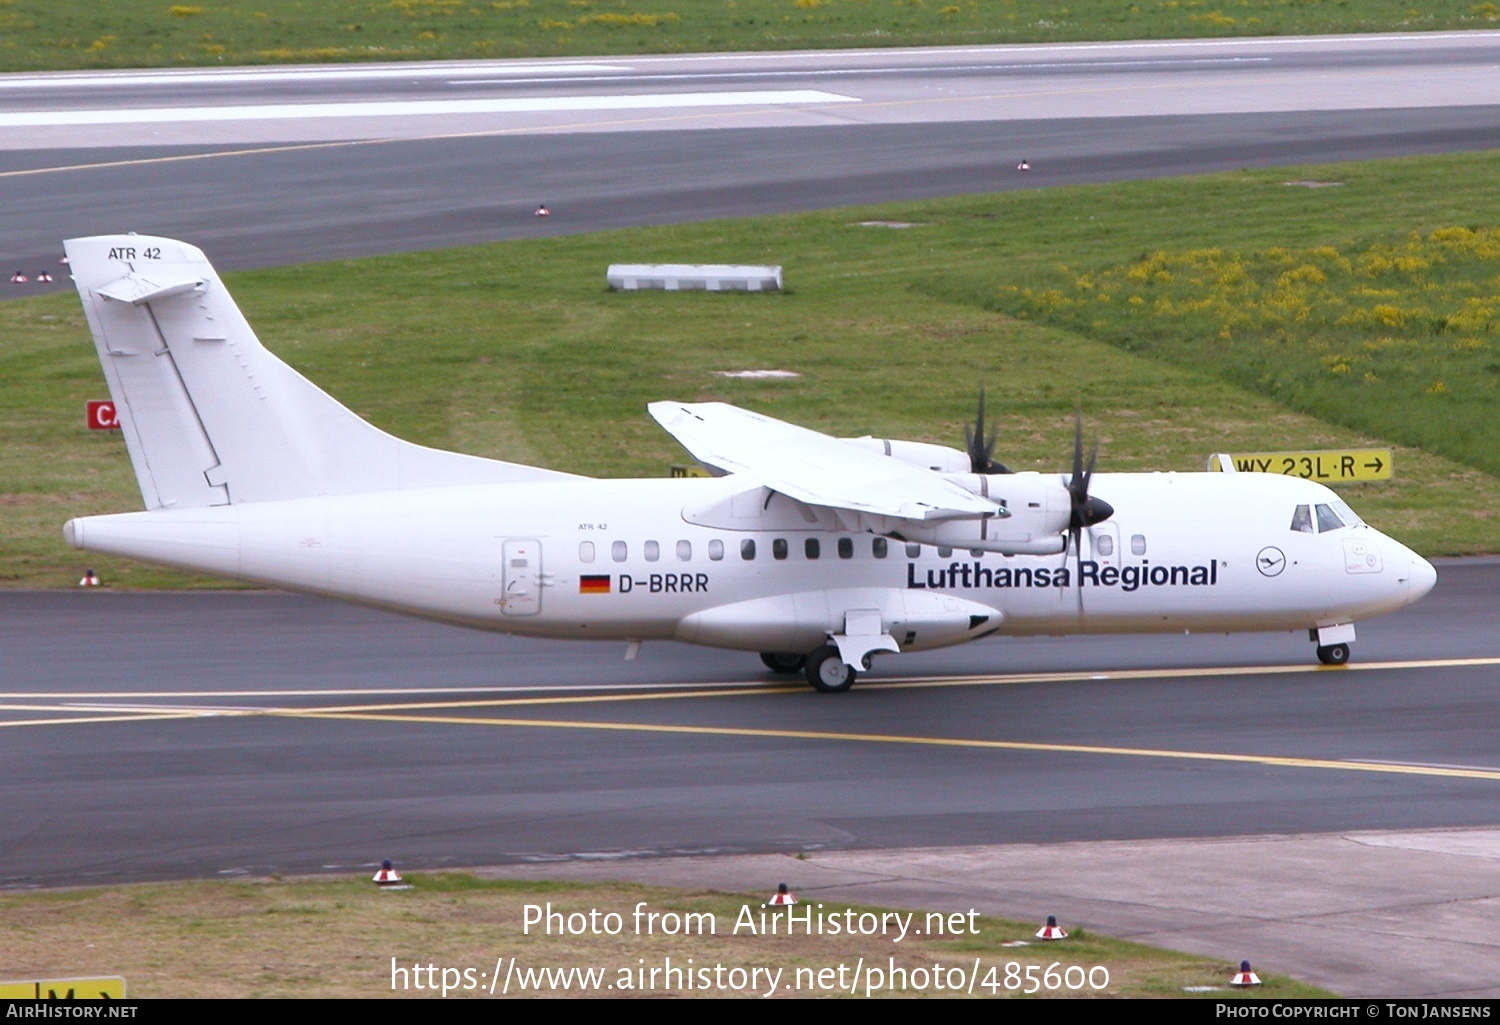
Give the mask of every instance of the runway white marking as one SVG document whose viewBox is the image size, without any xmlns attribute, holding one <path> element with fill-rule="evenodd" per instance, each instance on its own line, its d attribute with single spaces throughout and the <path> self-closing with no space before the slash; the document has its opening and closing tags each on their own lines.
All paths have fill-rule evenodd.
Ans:
<svg viewBox="0 0 1500 1025">
<path fill-rule="evenodd" d="M 779 78 L 848 77 L 856 75 L 919 75 L 928 73 L 945 74 L 976 71 L 1043 71 L 1058 70 L 1081 71 L 1111 68 L 1162 69 L 1204 65 L 1220 68 L 1272 62 L 1274 57 L 1231 57 L 1178 58 L 1077 62 L 1023 62 L 1003 64 L 943 65 L 914 67 L 908 66 L 885 68 L 861 67 L 789 71 L 772 69 L 759 71 L 647 73 L 528 79 L 525 84 L 592 84 L 622 81 L 642 82 L 663 81 L 693 81 L 774 77 Z M 456 86 L 493 85 L 510 84 L 501 76 L 469 79 L 454 78 L 445 84 Z"/>
<path fill-rule="evenodd" d="M 263 711 L 258 707 L 236 706 L 216 706 L 169 704 L 67 702 L 57 708 L 61 710 L 71 710 L 105 712 L 149 712 L 174 711 L 209 716 Z"/>
<path fill-rule="evenodd" d="M 768 90 L 744 92 L 720 92 L 409 101 L 247 105 L 43 111 L 0 113 L 0 127 L 51 127 L 159 123 L 253 121 L 364 117 L 422 117 L 506 113 L 555 112 L 598 110 L 638 110 L 740 106 L 782 106 L 860 103 L 858 98 L 817 90 Z"/>
<path fill-rule="evenodd" d="M 1313 48 L 1341 51 L 1357 50 L 1378 52 L 1387 45 L 1418 44 L 1424 48 L 1436 43 L 1457 43 L 1484 46 L 1500 41 L 1500 31 L 1455 31 L 1332 36 L 1233 38 L 1043 44 L 1000 44 L 966 47 L 940 48 L 943 56 L 983 55 L 987 56 L 1165 50 L 1272 49 L 1303 50 Z M 889 60 L 914 55 L 932 56 L 932 48 L 901 48 L 889 50 L 816 50 L 769 53 L 699 54 L 650 58 L 652 64 L 667 64 L 802 60 L 867 59 L 878 57 Z"/>
<path fill-rule="evenodd" d="M 1495 772 L 1500 771 L 1500 767 L 1492 765 L 1477 765 L 1458 763 L 1442 763 L 1371 759 L 1351 759 L 1351 761 L 1370 765 L 1404 767 L 1479 772 Z"/>
<path fill-rule="evenodd" d="M 700 681 L 680 683 L 633 683 L 549 686 L 544 685 L 445 687 L 291 689 L 186 691 L 140 691 L 30 692 L 0 692 L 0 700 L 44 700 L 85 699 L 112 700 L 170 698 L 183 699 L 196 698 L 337 697 L 371 696 L 376 697 L 446 694 L 485 694 L 584 693 L 653 692 L 700 689 L 719 687 L 728 690 L 755 690 L 780 683 L 733 681 L 717 683 Z"/>
<path fill-rule="evenodd" d="M 192 69 L 148 73 L 134 72 L 62 72 L 43 75 L 0 76 L 0 91 L 37 89 L 130 87 L 185 84 L 224 84 L 346 81 L 442 79 L 455 75 L 455 65 L 446 63 L 438 66 L 307 68 L 239 68 L 232 70 Z M 543 64 L 506 66 L 488 69 L 476 66 L 465 72 L 476 76 L 493 75 L 515 76 L 627 72 L 629 67 L 619 64 L 559 62 Z"/>
</svg>

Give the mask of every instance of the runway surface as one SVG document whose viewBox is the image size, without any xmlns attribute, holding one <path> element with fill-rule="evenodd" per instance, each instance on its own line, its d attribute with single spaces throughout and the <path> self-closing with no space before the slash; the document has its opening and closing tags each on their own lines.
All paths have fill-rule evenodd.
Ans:
<svg viewBox="0 0 1500 1025">
<path fill-rule="evenodd" d="M 130 230 L 189 239 L 224 269 L 270 266 L 540 235 L 816 209 L 850 204 L 1234 169 L 1493 148 L 1500 135 L 1500 32 L 1290 39 L 1192 41 L 410 65 L 0 76 L 0 258 L 30 274 L 56 266 L 62 238 Z M 5 287 L 0 297 L 68 287 L 65 279 L 48 286 Z M 545 221 L 532 216 L 539 202 L 553 211 Z"/>
</svg>

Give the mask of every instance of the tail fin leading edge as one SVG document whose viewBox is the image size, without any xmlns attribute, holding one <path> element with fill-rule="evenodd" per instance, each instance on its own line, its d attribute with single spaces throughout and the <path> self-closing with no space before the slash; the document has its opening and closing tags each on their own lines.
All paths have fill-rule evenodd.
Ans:
<svg viewBox="0 0 1500 1025">
<path fill-rule="evenodd" d="M 201 250 L 176 240 L 137 235 L 117 235 L 68 240 L 64 245 L 147 508 L 185 508 L 437 486 L 566 479 L 574 475 L 422 447 L 396 438 L 363 421 L 262 346 Z"/>
</svg>

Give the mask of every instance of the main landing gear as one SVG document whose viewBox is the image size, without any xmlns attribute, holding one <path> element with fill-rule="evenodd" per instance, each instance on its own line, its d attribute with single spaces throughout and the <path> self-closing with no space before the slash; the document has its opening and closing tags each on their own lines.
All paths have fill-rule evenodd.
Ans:
<svg viewBox="0 0 1500 1025">
<path fill-rule="evenodd" d="M 1326 665 L 1342 665 L 1348 662 L 1351 652 L 1350 645 L 1341 643 L 1317 647 L 1316 652 L 1319 661 Z"/>
<path fill-rule="evenodd" d="M 857 671 L 845 662 L 837 647 L 829 645 L 816 649 L 807 657 L 805 670 L 807 679 L 814 689 L 824 693 L 837 693 L 849 690 L 857 678 Z"/>
<path fill-rule="evenodd" d="M 806 656 L 794 653 L 776 652 L 762 652 L 760 657 L 764 665 L 773 672 L 781 674 L 795 674 L 803 671 L 807 662 Z"/>
<path fill-rule="evenodd" d="M 837 647 L 832 645 L 824 645 L 806 656 L 792 653 L 762 652 L 760 657 L 764 665 L 773 672 L 785 675 L 802 673 L 813 688 L 824 693 L 839 693 L 849 690 L 857 679 L 857 671 L 845 662 Z M 869 669 L 870 660 L 868 656 L 863 660 L 864 668 Z"/>
</svg>

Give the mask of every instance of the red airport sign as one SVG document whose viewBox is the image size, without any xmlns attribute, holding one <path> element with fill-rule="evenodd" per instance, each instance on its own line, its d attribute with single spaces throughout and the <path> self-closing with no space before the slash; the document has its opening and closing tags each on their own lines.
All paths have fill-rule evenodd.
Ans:
<svg viewBox="0 0 1500 1025">
<path fill-rule="evenodd" d="M 111 401 L 99 400 L 89 400 L 86 405 L 86 415 L 88 428 L 92 430 L 117 430 L 121 428 L 117 417 L 115 404 Z"/>
</svg>

